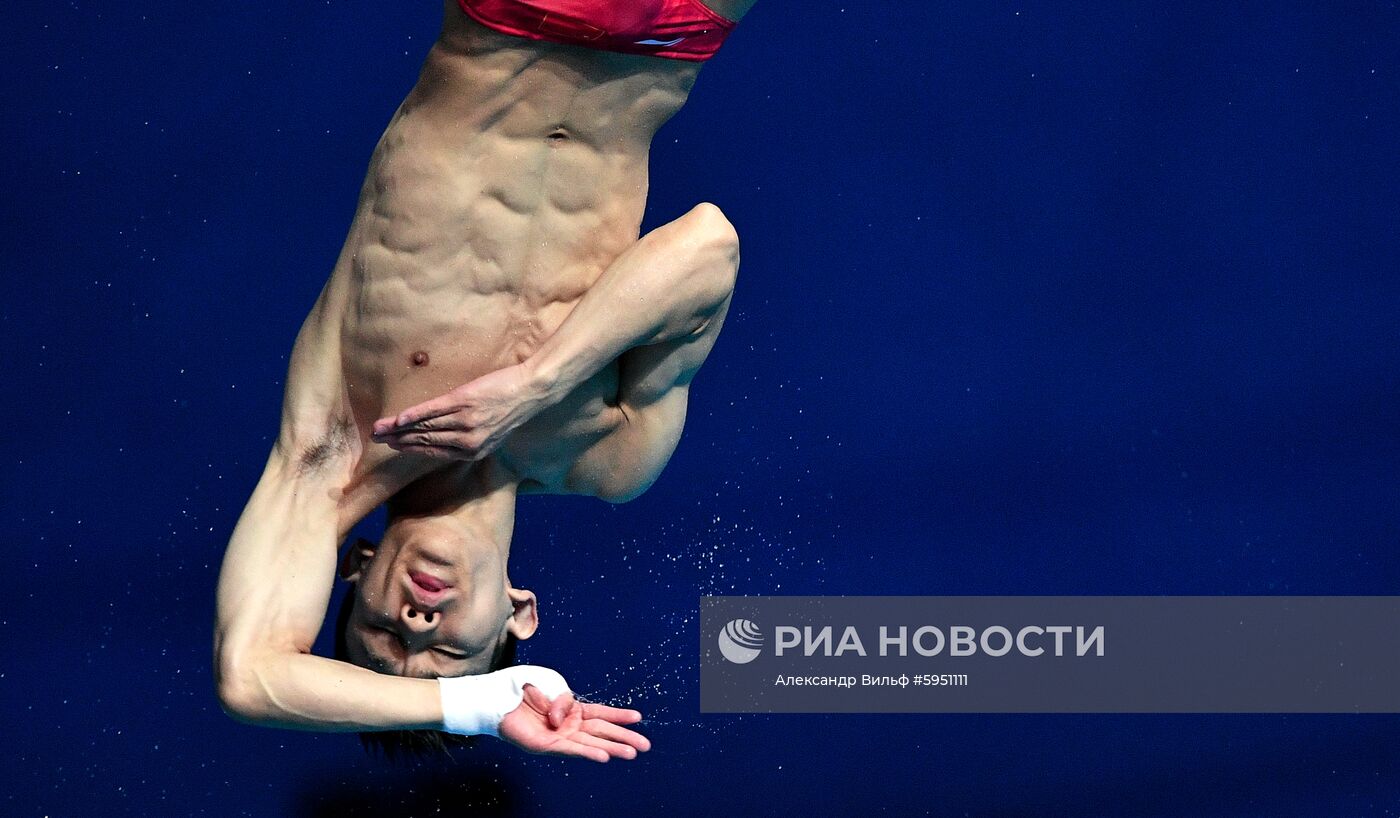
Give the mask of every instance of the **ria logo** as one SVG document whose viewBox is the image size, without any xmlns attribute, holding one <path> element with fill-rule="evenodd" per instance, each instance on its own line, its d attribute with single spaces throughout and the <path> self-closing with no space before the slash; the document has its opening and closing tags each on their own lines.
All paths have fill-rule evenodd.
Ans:
<svg viewBox="0 0 1400 818">
<path fill-rule="evenodd" d="M 718 636 L 718 643 L 721 654 L 729 661 L 736 664 L 745 664 L 751 662 L 760 654 L 763 642 L 762 632 L 756 624 L 746 619 L 736 619 L 727 623 Z"/>
</svg>

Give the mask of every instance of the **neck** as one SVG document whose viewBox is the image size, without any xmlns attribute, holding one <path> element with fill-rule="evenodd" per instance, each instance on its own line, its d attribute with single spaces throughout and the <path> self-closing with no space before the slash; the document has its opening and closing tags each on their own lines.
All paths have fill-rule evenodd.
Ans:
<svg viewBox="0 0 1400 818">
<path fill-rule="evenodd" d="M 513 529 L 519 480 L 496 462 L 494 457 L 482 461 L 460 464 L 441 469 L 418 480 L 391 498 L 387 505 L 390 517 L 411 516 L 416 517 L 449 516 L 484 539 L 496 544 L 504 557 L 508 557 Z"/>
</svg>

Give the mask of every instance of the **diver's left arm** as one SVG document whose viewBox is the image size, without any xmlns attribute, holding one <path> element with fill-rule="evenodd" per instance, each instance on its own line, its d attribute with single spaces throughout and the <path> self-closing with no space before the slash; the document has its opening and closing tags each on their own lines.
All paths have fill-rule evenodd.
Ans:
<svg viewBox="0 0 1400 818">
<path fill-rule="evenodd" d="M 375 440 L 399 450 L 463 459 L 476 459 L 491 453 L 512 431 L 549 406 L 553 405 L 628 350 L 698 337 L 727 305 L 734 286 L 738 265 L 738 239 L 733 227 L 715 205 L 701 204 L 676 220 L 651 231 L 614 260 L 582 298 L 555 332 L 523 363 L 486 374 L 442 396 L 374 423 Z"/>
</svg>

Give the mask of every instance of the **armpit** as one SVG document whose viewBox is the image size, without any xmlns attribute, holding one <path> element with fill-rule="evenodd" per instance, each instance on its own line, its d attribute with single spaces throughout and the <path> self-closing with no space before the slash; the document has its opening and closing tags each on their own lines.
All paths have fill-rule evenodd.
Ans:
<svg viewBox="0 0 1400 818">
<path fill-rule="evenodd" d="M 356 437 L 355 425 L 348 416 L 341 416 L 334 419 L 325 433 L 308 444 L 301 446 L 295 455 L 298 473 L 303 475 L 322 471 L 341 457 L 350 453 Z"/>
</svg>

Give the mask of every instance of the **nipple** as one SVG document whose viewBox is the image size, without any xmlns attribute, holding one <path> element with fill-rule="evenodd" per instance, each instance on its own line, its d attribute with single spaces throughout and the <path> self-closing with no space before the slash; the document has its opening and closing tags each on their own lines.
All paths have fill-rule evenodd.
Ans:
<svg viewBox="0 0 1400 818">
<path fill-rule="evenodd" d="M 414 367 L 421 367 L 427 365 L 429 362 L 429 357 L 426 352 L 420 350 L 413 353 L 411 357 L 411 362 Z"/>
</svg>

